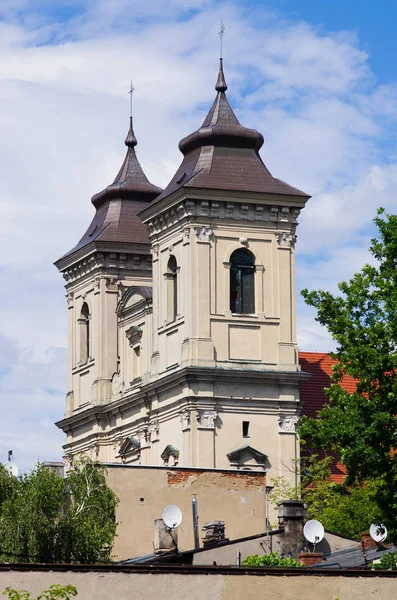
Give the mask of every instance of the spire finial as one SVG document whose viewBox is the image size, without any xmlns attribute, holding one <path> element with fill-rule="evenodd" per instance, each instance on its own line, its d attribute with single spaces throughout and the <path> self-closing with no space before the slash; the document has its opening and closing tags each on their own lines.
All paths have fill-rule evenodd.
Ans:
<svg viewBox="0 0 397 600">
<path fill-rule="evenodd" d="M 221 20 L 221 26 L 218 34 L 220 37 L 220 44 L 221 42 L 220 51 L 220 63 L 218 76 L 215 88 L 217 92 L 224 92 L 227 90 L 227 86 L 224 75 L 223 68 L 223 37 L 225 29 L 222 19 Z"/>
<path fill-rule="evenodd" d="M 134 91 L 135 87 L 134 89 L 132 81 L 131 79 L 130 85 L 130 89 L 128 93 L 129 93 L 130 97 L 130 118 L 132 118 L 132 95 Z"/>
<path fill-rule="evenodd" d="M 129 130 L 127 136 L 125 140 L 125 145 L 128 147 L 132 148 L 136 146 L 137 142 L 133 129 L 132 107 L 132 96 L 134 89 L 131 79 L 130 89 L 128 93 L 130 94 L 130 121 Z"/>
<path fill-rule="evenodd" d="M 220 59 L 224 58 L 223 57 L 223 38 L 225 30 L 225 29 L 222 18 L 221 19 L 221 26 L 219 31 L 218 34 L 220 38 Z"/>
</svg>

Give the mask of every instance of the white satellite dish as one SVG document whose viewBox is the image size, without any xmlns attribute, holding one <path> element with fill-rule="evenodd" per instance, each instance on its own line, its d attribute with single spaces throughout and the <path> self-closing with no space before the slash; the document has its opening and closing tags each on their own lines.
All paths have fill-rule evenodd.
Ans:
<svg viewBox="0 0 397 600">
<path fill-rule="evenodd" d="M 8 463 L 4 463 L 3 465 L 8 474 L 12 476 L 17 477 L 19 473 L 19 469 L 16 463 L 10 462 L 6 462 Z"/>
<path fill-rule="evenodd" d="M 387 528 L 382 524 L 372 524 L 370 528 L 370 535 L 373 540 L 378 543 L 380 543 L 384 542 L 387 536 Z"/>
<path fill-rule="evenodd" d="M 169 505 L 164 509 L 163 514 L 163 520 L 166 526 L 172 529 L 179 527 L 182 521 L 182 513 L 179 507 L 175 505 Z"/>
<path fill-rule="evenodd" d="M 315 545 L 321 541 L 324 537 L 324 527 L 319 521 L 315 520 L 309 520 L 305 525 L 303 531 L 305 539 Z"/>
</svg>

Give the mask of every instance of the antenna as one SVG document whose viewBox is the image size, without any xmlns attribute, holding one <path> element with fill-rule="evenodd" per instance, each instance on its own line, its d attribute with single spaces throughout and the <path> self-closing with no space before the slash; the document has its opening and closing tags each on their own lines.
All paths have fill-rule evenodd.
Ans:
<svg viewBox="0 0 397 600">
<path fill-rule="evenodd" d="M 315 545 L 320 542 L 324 537 L 324 527 L 319 521 L 315 520 L 309 520 L 305 525 L 303 530 L 304 536 L 306 540 L 313 544 L 315 552 Z"/>
<path fill-rule="evenodd" d="M 179 507 L 175 505 L 169 505 L 164 509 L 162 518 L 166 526 L 170 529 L 176 529 L 181 525 L 182 521 L 182 513 Z"/>
<path fill-rule="evenodd" d="M 225 30 L 224 23 L 223 25 L 223 21 L 221 18 L 221 26 L 219 31 L 218 34 L 220 37 L 220 57 L 222 60 L 223 56 L 223 38 Z"/>
<path fill-rule="evenodd" d="M 379 543 L 383 543 L 385 540 L 387 536 L 387 528 L 382 524 L 372 524 L 370 528 L 370 535 L 373 540 L 378 544 Z"/>
</svg>

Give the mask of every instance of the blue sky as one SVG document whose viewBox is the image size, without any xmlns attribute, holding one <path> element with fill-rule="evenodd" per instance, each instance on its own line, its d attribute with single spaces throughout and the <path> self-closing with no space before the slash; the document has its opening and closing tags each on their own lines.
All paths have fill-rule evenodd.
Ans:
<svg viewBox="0 0 397 600">
<path fill-rule="evenodd" d="M 397 43 L 394 30 L 397 8 L 393 2 L 330 2 L 177 0 L 79 0 L 35 0 L 0 0 L 0 211 L 0 387 L 2 411 L 0 430 L 0 461 L 5 459 L 9 448 L 24 469 L 39 460 L 61 459 L 63 436 L 52 424 L 63 416 L 66 387 L 66 305 L 62 278 L 51 264 L 77 242 L 94 214 L 89 198 L 112 181 L 123 159 L 129 107 L 128 90 L 131 77 L 135 85 L 134 110 L 139 159 L 152 182 L 165 187 L 180 162 L 179 140 L 199 126 L 213 99 L 219 49 L 218 30 L 221 16 L 225 24 L 224 53 L 229 98 L 241 123 L 264 133 L 263 160 L 274 175 L 313 195 L 299 221 L 297 253 L 297 287 L 336 289 L 338 281 L 349 277 L 369 259 L 367 248 L 373 231 L 372 220 L 379 205 L 394 212 L 397 194 L 397 74 L 395 66 Z M 298 341 L 301 349 L 326 351 L 332 348 L 332 339 L 315 323 L 314 314 L 297 296 Z"/>
</svg>

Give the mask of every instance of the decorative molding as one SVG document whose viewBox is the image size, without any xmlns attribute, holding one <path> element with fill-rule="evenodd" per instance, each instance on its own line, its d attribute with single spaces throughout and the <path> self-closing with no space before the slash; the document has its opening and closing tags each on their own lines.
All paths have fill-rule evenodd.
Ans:
<svg viewBox="0 0 397 600">
<path fill-rule="evenodd" d="M 197 411 L 196 417 L 197 419 L 197 427 L 204 429 L 215 429 L 215 423 L 217 416 L 217 411 Z"/>
<path fill-rule="evenodd" d="M 299 422 L 299 417 L 296 415 L 278 415 L 278 421 L 279 433 L 295 433 Z"/>
<path fill-rule="evenodd" d="M 183 245 L 185 245 L 189 243 L 190 241 L 190 228 L 189 226 L 185 226 L 182 230 L 183 240 Z"/>
<path fill-rule="evenodd" d="M 150 438 L 150 442 L 155 442 L 159 440 L 160 427 L 159 422 L 160 421 L 154 421 L 148 425 L 148 431 Z"/>
<path fill-rule="evenodd" d="M 201 226 L 203 227 L 199 227 L 195 228 L 196 238 L 198 241 L 203 242 L 209 242 L 213 232 L 210 228 L 206 226 Z"/>
<path fill-rule="evenodd" d="M 159 253 L 159 244 L 152 244 L 150 251 L 153 259 L 153 261 L 158 259 Z"/>
<path fill-rule="evenodd" d="M 129 342 L 130 347 L 132 347 L 139 343 L 142 339 L 143 331 L 142 327 L 138 326 L 131 326 L 130 328 L 126 330 L 126 336 Z"/>
<path fill-rule="evenodd" d="M 112 395 L 115 396 L 120 396 L 123 394 L 125 385 L 121 373 L 115 373 L 112 378 L 112 384 L 111 382 L 112 391 Z"/>
<path fill-rule="evenodd" d="M 147 447 L 150 443 L 150 434 L 148 428 L 144 428 L 144 429 L 139 430 L 136 435 L 136 437 L 138 440 L 140 444 L 140 448 Z"/>
<path fill-rule="evenodd" d="M 114 451 L 116 456 L 119 455 L 120 450 L 123 444 L 124 440 L 122 437 L 119 437 L 115 439 L 113 445 L 113 451 Z"/>
<path fill-rule="evenodd" d="M 279 247 L 286 247 L 291 248 L 295 246 L 296 240 L 296 235 L 285 232 L 276 232 L 277 243 Z"/>
<path fill-rule="evenodd" d="M 87 452 L 88 457 L 93 461 L 98 461 L 99 455 L 99 449 L 100 449 L 98 444 L 94 444 L 90 446 Z"/>
<path fill-rule="evenodd" d="M 114 277 L 106 277 L 105 280 L 106 290 L 110 292 L 118 292 L 118 279 Z"/>
<path fill-rule="evenodd" d="M 247 247 L 248 245 L 248 239 L 244 237 L 240 237 L 239 239 L 239 243 L 243 246 Z"/>
<path fill-rule="evenodd" d="M 94 280 L 94 293 L 98 293 L 100 291 L 101 277 L 96 277 Z"/>
<path fill-rule="evenodd" d="M 151 236 L 156 235 L 168 228 L 173 224 L 184 220 L 188 217 L 199 215 L 206 218 L 214 217 L 221 220 L 226 219 L 238 219 L 252 221 L 295 223 L 300 211 L 299 209 L 291 209 L 287 206 L 270 206 L 267 204 L 247 204 L 243 202 L 236 201 L 232 202 L 224 200 L 208 201 L 188 199 L 182 202 L 175 208 L 169 209 L 151 219 L 147 223 Z M 183 226 L 187 225 L 183 222 Z"/>
<path fill-rule="evenodd" d="M 69 455 L 64 455 L 63 457 L 63 461 L 65 468 L 66 473 L 69 469 L 73 467 L 74 460 L 73 456 Z"/>
<path fill-rule="evenodd" d="M 169 255 L 170 254 L 173 252 L 174 248 L 173 244 L 170 244 L 168 248 Z"/>
<path fill-rule="evenodd" d="M 180 412 L 179 417 L 180 422 L 182 427 L 182 431 L 185 431 L 190 429 L 190 425 L 191 417 L 190 411 L 186 409 L 185 409 Z"/>
<path fill-rule="evenodd" d="M 151 262 L 149 265 L 147 253 L 141 255 L 135 254 L 134 255 L 123 253 L 103 253 L 99 252 L 89 257 L 81 260 L 66 268 L 62 271 L 64 279 L 69 283 L 79 279 L 98 269 L 142 269 L 151 270 Z"/>
<path fill-rule="evenodd" d="M 68 307 L 72 308 L 73 306 L 74 296 L 74 292 L 69 292 L 66 294 L 66 298 L 68 306 Z"/>
<path fill-rule="evenodd" d="M 164 464 L 165 465 L 169 465 L 171 457 L 172 459 L 173 457 L 173 466 L 177 466 L 179 459 L 179 451 L 175 446 L 171 445 L 167 445 L 165 449 L 163 451 L 161 455 L 161 459 L 163 460 Z"/>
</svg>

